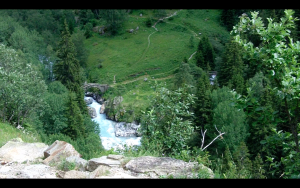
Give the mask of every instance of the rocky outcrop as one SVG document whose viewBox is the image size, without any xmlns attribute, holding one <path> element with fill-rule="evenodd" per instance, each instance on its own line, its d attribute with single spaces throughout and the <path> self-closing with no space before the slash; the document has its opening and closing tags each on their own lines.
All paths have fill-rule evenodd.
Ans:
<svg viewBox="0 0 300 188">
<path fill-rule="evenodd" d="M 198 171 L 199 170 L 204 170 L 208 173 L 210 178 L 213 178 L 214 175 L 212 171 L 208 168 L 195 162 L 191 163 L 192 162 L 186 162 L 168 157 L 158 157 L 146 156 L 142 156 L 129 161 L 125 166 L 125 168 L 133 172 L 140 173 L 148 174 L 149 176 L 153 178 L 157 178 L 163 176 L 167 177 L 168 176 L 172 176 L 176 178 L 184 177 L 191 178 L 195 178 L 197 174 L 193 173 Z"/>
<path fill-rule="evenodd" d="M 87 160 L 81 158 L 77 156 L 71 156 L 66 158 L 66 163 L 70 163 L 68 164 L 74 163 L 75 165 L 75 169 L 79 170 L 80 171 L 85 171 L 88 163 Z"/>
<path fill-rule="evenodd" d="M 19 139 L 14 139 L 10 141 L 8 141 L 5 145 L 1 147 L 0 152 L 0 161 L 3 161 L 3 163 L 11 162 L 13 161 L 23 163 L 21 162 L 28 161 L 33 161 L 40 158 L 40 159 L 43 158 L 44 154 L 43 155 L 44 150 L 49 146 L 43 143 L 27 143 L 23 142 L 21 138 L 17 138 Z"/>
<path fill-rule="evenodd" d="M 86 104 L 87 105 L 88 105 L 92 104 L 93 100 L 92 98 L 88 98 L 84 99 L 84 100 Z"/>
<path fill-rule="evenodd" d="M 91 172 L 95 170 L 98 166 L 102 165 L 112 167 L 119 167 L 121 163 L 119 162 L 121 161 L 110 159 L 108 159 L 107 156 L 103 156 L 99 158 L 94 158 L 89 160 L 88 163 L 87 167 L 86 169 Z"/>
<path fill-rule="evenodd" d="M 100 109 L 99 113 L 102 114 L 105 112 L 105 103 L 103 103 L 100 108 Z"/>
<path fill-rule="evenodd" d="M 87 109 L 88 107 L 88 112 L 91 118 L 93 118 L 97 117 L 97 114 L 95 108 L 91 107 L 88 106 Z"/>
<path fill-rule="evenodd" d="M 31 156 L 31 158 L 24 161 L 14 157 L 10 158 L 10 162 L 1 163 L 0 168 L 0 178 L 60 178 L 69 179 L 74 178 L 78 179 L 111 178 L 127 178 L 151 178 L 149 179 L 166 177 L 181 178 L 198 178 L 196 173 L 200 172 L 207 175 L 202 177 L 209 178 L 213 178 L 214 176 L 213 172 L 208 168 L 203 165 L 196 162 L 186 162 L 168 157 L 159 157 L 145 156 L 134 158 L 135 157 L 129 158 L 122 155 L 109 155 L 91 159 L 87 161 L 81 158 L 79 153 L 74 149 L 72 145 L 66 142 L 58 140 L 44 150 L 45 160 Z M 22 147 L 26 144 L 28 151 L 36 151 L 32 149 L 35 148 L 42 143 L 25 143 L 19 139 L 15 139 L 10 141 L 0 149 L 0 158 L 3 159 L 3 157 L 6 153 L 2 151 L 10 151 L 6 149 L 10 145 L 11 150 L 17 151 L 20 150 L 20 145 L 12 145 L 11 142 L 22 143 Z M 75 163 L 75 169 L 70 170 L 66 169 L 61 170 L 61 162 L 65 162 L 64 165 L 69 165 L 65 163 Z M 20 152 L 15 154 L 25 155 L 21 152 Z M 55 164 L 53 165 L 48 165 L 48 163 Z"/>
<path fill-rule="evenodd" d="M 117 137 L 121 136 L 122 137 L 127 137 L 140 136 L 139 132 L 138 134 L 138 128 L 141 126 L 134 123 L 132 123 L 120 122 L 115 124 L 115 136 Z"/>
<path fill-rule="evenodd" d="M 72 156 L 75 157 L 81 157 L 81 156 L 75 149 L 72 145 L 64 141 L 62 141 L 56 140 L 55 142 L 44 151 L 44 156 L 45 158 L 43 162 L 46 164 L 53 163 L 58 163 L 62 161 L 62 160 Z"/>
</svg>

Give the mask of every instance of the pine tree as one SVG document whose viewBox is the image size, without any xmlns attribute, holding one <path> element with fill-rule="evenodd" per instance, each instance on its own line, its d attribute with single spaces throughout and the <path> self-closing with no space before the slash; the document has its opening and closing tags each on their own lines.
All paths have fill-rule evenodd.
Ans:
<svg viewBox="0 0 300 188">
<path fill-rule="evenodd" d="M 196 57 L 196 65 L 204 70 L 207 70 L 207 64 L 208 62 L 210 67 L 213 71 L 215 67 L 214 64 L 214 52 L 211 44 L 207 36 L 203 36 L 199 42 L 197 49 L 197 53 L 195 57 Z"/>
<path fill-rule="evenodd" d="M 197 99 L 196 101 L 195 116 L 195 124 L 199 131 L 200 133 L 200 128 L 201 128 L 203 132 L 207 126 L 211 123 L 211 111 L 212 113 L 211 104 L 211 87 L 209 79 L 207 74 L 203 71 L 200 78 L 199 79 L 197 87 L 197 91 L 196 95 Z"/>
<path fill-rule="evenodd" d="M 224 54 L 222 58 L 222 62 L 220 71 L 218 73 L 218 80 L 221 86 L 227 86 L 231 80 L 232 87 L 241 91 L 243 90 L 244 81 L 242 78 L 244 66 L 242 59 L 241 48 L 238 43 L 234 42 L 230 42 L 225 45 L 225 50 Z"/>
<path fill-rule="evenodd" d="M 55 64 L 54 69 L 55 79 L 60 80 L 62 84 L 66 86 L 69 91 L 76 93 L 76 100 L 80 109 L 82 114 L 87 114 L 87 109 L 84 101 L 84 97 L 82 87 L 81 89 L 82 81 L 80 69 L 81 68 L 79 62 L 76 58 L 76 50 L 73 41 L 72 43 L 71 35 L 69 32 L 68 25 L 65 18 L 64 23 L 64 30 L 63 30 L 61 35 L 61 39 L 58 45 L 59 47 L 58 51 L 57 52 L 57 56 L 60 60 L 59 62 Z"/>
<path fill-rule="evenodd" d="M 195 57 L 196 61 L 196 65 L 201 68 L 205 70 L 206 68 L 206 66 L 203 55 L 203 52 L 198 50 Z"/>
<path fill-rule="evenodd" d="M 64 22 L 64 30 L 63 30 L 61 35 L 61 39 L 58 45 L 59 47 L 58 51 L 57 52 L 57 57 L 60 59 L 58 63 L 55 64 L 54 68 L 54 72 L 56 79 L 61 81 L 61 83 L 67 87 L 70 91 L 76 91 L 75 87 L 80 86 L 82 84 L 80 78 L 80 66 L 78 61 L 75 57 L 75 47 L 72 41 L 71 37 L 66 20 Z"/>
<path fill-rule="evenodd" d="M 65 110 L 65 115 L 68 120 L 67 121 L 67 126 L 64 130 L 64 133 L 68 136 L 72 138 L 74 140 L 81 137 L 85 137 L 86 135 L 85 136 L 84 120 L 77 103 L 75 99 L 76 98 L 75 94 L 70 92 L 68 96 L 67 107 L 66 112 Z"/>
<path fill-rule="evenodd" d="M 262 158 L 261 158 L 259 153 L 258 153 L 253 162 L 252 169 L 252 178 L 257 179 L 264 179 L 266 178 L 265 173 L 265 171 L 263 167 L 263 162 Z"/>
<path fill-rule="evenodd" d="M 245 143 L 245 142 L 242 141 L 239 146 L 236 150 L 233 155 L 234 159 L 237 163 L 236 163 L 238 168 L 240 171 L 244 169 L 246 170 L 250 170 L 252 165 L 250 160 L 249 159 L 249 155 L 250 157 L 249 151 Z"/>
</svg>

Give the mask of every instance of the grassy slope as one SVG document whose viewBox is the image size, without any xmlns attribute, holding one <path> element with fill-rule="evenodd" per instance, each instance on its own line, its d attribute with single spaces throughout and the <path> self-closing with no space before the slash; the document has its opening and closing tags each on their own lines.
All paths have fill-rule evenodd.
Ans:
<svg viewBox="0 0 300 188">
<path fill-rule="evenodd" d="M 98 79 L 98 83 L 107 83 L 112 85 L 115 74 L 117 84 L 124 84 L 127 90 L 123 93 L 124 105 L 132 104 L 136 107 L 145 108 L 149 103 L 148 96 L 152 95 L 154 91 L 150 88 L 154 81 L 146 82 L 143 81 L 144 77 L 148 77 L 148 80 L 158 79 L 157 82 L 166 82 L 169 87 L 172 83 L 172 76 L 184 57 L 189 58 L 196 50 L 200 37 L 198 33 L 207 34 L 214 47 L 220 51 L 223 47 L 221 41 L 229 38 L 229 35 L 225 28 L 220 26 L 219 22 L 220 10 L 207 10 L 203 9 L 195 10 L 182 10 L 166 10 L 170 14 L 178 11 L 177 15 L 171 20 L 166 19 L 164 23 L 160 22 L 155 26 L 159 31 L 155 32 L 155 29 L 151 27 L 146 27 L 145 22 L 148 16 L 151 16 L 153 10 L 143 10 L 143 17 L 139 16 L 140 11 L 134 11 L 128 18 L 120 35 L 112 37 L 103 36 L 96 34 L 85 41 L 85 45 L 90 51 L 90 55 L 88 59 L 88 68 L 91 74 Z M 188 47 L 190 36 L 195 36 L 193 49 Z M 134 29 L 138 26 L 139 30 L 131 34 L 125 30 Z M 103 68 L 96 68 L 99 64 L 99 59 L 102 59 Z M 150 46 L 148 42 L 148 38 L 151 33 L 150 40 Z"/>
<path fill-rule="evenodd" d="M 24 142 L 32 143 L 33 142 L 41 142 L 41 140 L 39 137 L 32 134 L 28 134 L 24 133 L 20 130 L 17 129 L 11 125 L 5 123 L 1 123 L 0 121 L 0 147 L 1 147 L 8 141 L 14 138 L 20 137 Z"/>
</svg>

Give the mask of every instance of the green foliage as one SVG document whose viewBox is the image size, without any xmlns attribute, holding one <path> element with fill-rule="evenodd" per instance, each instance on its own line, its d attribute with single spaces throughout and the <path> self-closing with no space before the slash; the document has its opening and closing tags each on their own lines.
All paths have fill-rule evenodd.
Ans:
<svg viewBox="0 0 300 188">
<path fill-rule="evenodd" d="M 174 84 L 174 88 L 176 88 L 176 89 L 184 86 L 184 84 L 190 85 L 193 86 L 195 85 L 195 81 L 192 75 L 191 74 L 191 70 L 189 64 L 185 62 L 181 62 L 178 71 L 175 75 Z M 189 92 L 194 93 L 194 89 L 192 87 L 190 91 L 189 89 Z"/>
<path fill-rule="evenodd" d="M 245 123 L 245 119 L 246 117 L 244 112 L 231 105 L 232 101 L 225 101 L 220 103 L 219 103 L 215 109 L 213 109 L 213 124 L 217 126 L 221 132 L 225 132 L 224 137 L 224 142 L 218 142 L 218 147 L 221 151 L 225 149 L 225 145 L 227 144 L 231 152 L 235 151 L 239 143 L 243 141 L 245 142 L 248 135 L 248 131 Z M 212 130 L 213 128 L 209 129 Z"/>
<path fill-rule="evenodd" d="M 75 94 L 74 94 L 70 92 L 68 95 L 68 98 L 66 106 L 67 106 L 65 114 L 65 116 L 67 119 L 67 127 L 63 130 L 64 134 L 65 134 L 75 140 L 76 139 L 82 137 L 86 137 L 84 124 L 83 123 L 83 116 L 81 113 L 76 101 L 75 100 Z"/>
<path fill-rule="evenodd" d="M 1 111 L 3 121 L 14 122 L 18 125 L 23 123 L 24 119 L 34 111 L 42 108 L 44 103 L 42 97 L 47 89 L 45 82 L 41 78 L 41 76 L 35 66 L 31 64 L 26 62 L 15 50 L 9 48 L 2 44 L 0 44 L 0 86 L 0 93 L 1 97 L 0 102 Z"/>
<path fill-rule="evenodd" d="M 192 123 L 189 119 L 193 114 L 190 110 L 190 106 L 194 103 L 195 97 L 185 91 L 189 88 L 185 87 L 174 91 L 171 91 L 163 87 L 158 87 L 160 88 L 156 88 L 156 97 L 152 100 L 151 104 L 151 108 L 146 112 L 145 111 L 141 121 L 143 136 L 142 141 L 142 145 L 147 148 L 150 143 L 155 144 L 162 152 L 170 154 L 172 153 L 174 154 L 179 152 L 186 147 L 187 140 L 188 140 L 193 132 L 193 128 Z"/>
<path fill-rule="evenodd" d="M 200 127 L 203 132 L 207 126 L 211 125 L 212 116 L 211 99 L 211 86 L 208 76 L 204 71 L 198 81 L 196 97 L 197 97 L 195 109 L 195 125 L 198 131 L 200 132 Z"/>
<path fill-rule="evenodd" d="M 124 22 L 127 18 L 128 13 L 127 13 L 125 9 L 101 9 L 100 12 L 101 17 L 106 21 L 106 23 L 110 30 L 112 34 L 112 35 L 116 35 L 118 32 L 122 27 Z"/>
<path fill-rule="evenodd" d="M 84 31 L 78 29 L 77 31 L 72 34 L 71 38 L 73 43 L 74 43 L 75 49 L 76 59 L 78 59 L 80 66 L 84 67 L 84 69 L 87 65 L 87 60 L 89 53 L 89 52 L 84 45 L 84 42 L 86 38 L 85 35 Z"/>
<path fill-rule="evenodd" d="M 208 69 L 207 63 L 212 70 L 216 69 L 215 68 L 214 61 L 214 52 L 211 44 L 209 41 L 208 37 L 205 34 L 200 40 L 198 46 L 198 52 L 196 52 L 200 54 L 196 55 L 196 62 L 197 66 L 198 66 L 205 70 L 209 70 Z"/>
<path fill-rule="evenodd" d="M 57 80 L 61 81 L 61 83 L 65 85 L 70 91 L 74 91 L 76 86 L 77 87 L 81 85 L 81 81 L 79 76 L 80 66 L 78 60 L 76 59 L 76 55 L 74 43 L 72 42 L 70 33 L 69 32 L 68 26 L 65 19 L 64 24 L 64 29 L 62 33 L 60 42 L 58 43 L 59 48 L 57 52 L 57 57 L 60 59 L 58 63 L 55 64 L 54 69 L 54 73 L 56 77 Z"/>
<path fill-rule="evenodd" d="M 244 89 L 244 80 L 242 76 L 243 74 L 244 68 L 244 64 L 243 64 L 241 47 L 238 43 L 234 42 L 230 42 L 225 45 L 225 50 L 220 67 L 220 69 L 218 73 L 218 81 L 221 86 L 228 86 L 230 82 L 231 87 L 240 93 L 242 93 Z"/>
<path fill-rule="evenodd" d="M 277 143 L 277 148 L 272 148 L 276 144 L 267 146 L 269 151 L 273 156 L 269 156 L 268 161 L 271 165 L 272 168 L 271 173 L 272 177 L 278 178 L 283 176 L 287 173 L 286 177 L 297 176 L 299 172 L 290 169 L 291 165 L 295 167 L 299 164 L 297 159 L 289 156 L 293 153 L 297 154 L 295 156 L 299 155 L 299 148 L 298 127 L 299 119 L 297 114 L 299 113 L 299 96 L 300 91 L 299 82 L 300 75 L 298 57 L 300 50 L 300 41 L 294 42 L 290 31 L 295 28 L 295 23 L 298 19 L 293 17 L 294 10 L 285 10 L 284 15 L 279 22 L 274 22 L 273 18 L 267 18 L 268 24 L 265 28 L 262 18 L 258 16 L 258 12 L 251 12 L 251 18 L 247 16 L 241 16 L 240 21 L 233 29 L 231 33 L 234 37 L 235 41 L 242 45 L 246 52 L 245 54 L 245 58 L 261 62 L 258 67 L 271 81 L 273 87 L 272 91 L 278 95 L 278 103 L 284 103 L 284 110 L 285 116 L 281 119 L 285 121 L 284 124 L 291 130 L 295 146 L 290 149 L 291 153 L 279 151 L 280 145 L 283 144 L 282 149 L 283 151 L 290 147 L 283 143 L 279 143 L 276 141 L 284 142 L 284 135 L 276 132 L 275 136 L 269 136 L 270 141 Z M 262 39 L 261 46 L 255 47 L 253 43 L 243 38 L 243 33 L 248 33 L 257 34 Z M 289 132 L 285 132 L 286 136 L 291 135 Z M 270 152 L 273 150 L 279 150 L 276 152 Z"/>
<path fill-rule="evenodd" d="M 254 161 L 253 160 L 252 167 L 252 178 L 257 179 L 264 179 L 266 178 L 265 173 L 265 169 L 264 171 L 263 164 L 264 164 L 262 159 L 260 155 L 261 154 L 257 154 Z"/>
</svg>

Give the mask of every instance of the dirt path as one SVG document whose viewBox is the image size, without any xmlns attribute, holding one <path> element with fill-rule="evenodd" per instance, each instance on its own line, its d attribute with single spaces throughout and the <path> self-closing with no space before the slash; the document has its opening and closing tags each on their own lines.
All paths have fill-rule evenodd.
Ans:
<svg viewBox="0 0 300 188">
<path fill-rule="evenodd" d="M 159 23 L 159 22 L 174 16 L 177 15 L 178 12 L 182 10 L 181 8 L 180 10 L 176 11 L 172 14 L 171 15 L 160 19 L 156 22 L 154 23 L 152 27 L 156 30 L 155 31 L 148 35 L 148 44 L 145 50 L 142 55 L 136 63 L 135 61 L 135 64 L 141 61 L 148 50 L 150 46 L 151 42 L 150 39 L 151 35 L 152 35 L 158 31 L 158 29 L 156 27 L 157 23 Z M 150 77 L 150 76 L 151 75 L 142 75 L 144 76 L 140 76 L 132 80 L 126 80 L 122 82 L 110 85 L 113 87 L 118 84 L 126 84 L 130 83 L 143 79 Z M 174 77 L 174 75 L 168 75 L 170 76 L 154 79 L 151 80 L 162 80 L 169 79 Z M 200 37 L 192 30 L 188 28 L 187 29 L 191 32 L 192 32 L 195 37 L 196 38 L 200 40 Z M 179 25 L 186 28 L 186 27 L 180 24 L 171 23 L 169 22 L 165 22 L 167 23 L 177 25 Z M 195 51 L 189 58 L 188 60 L 190 60 L 197 51 Z M 174 68 L 176 69 L 170 70 L 173 71 L 178 68 Z M 164 73 L 160 73 L 156 75 L 163 74 Z M 155 77 L 155 75 L 152 75 L 151 77 Z M 168 72 L 170 72 L 169 70 Z"/>
<path fill-rule="evenodd" d="M 176 13 L 182 10 L 180 9 L 179 11 L 175 11 L 174 13 L 167 17 L 161 18 L 156 22 L 154 24 L 152 27 L 156 30 L 150 34 L 149 33 L 148 40 L 148 45 L 142 55 L 135 64 L 139 62 L 140 62 L 140 59 L 141 61 L 148 50 L 151 43 L 150 39 L 151 35 L 157 32 L 159 30 L 155 27 L 156 25 L 156 24 L 165 19 L 167 19 L 176 15 L 178 14 Z"/>
</svg>

